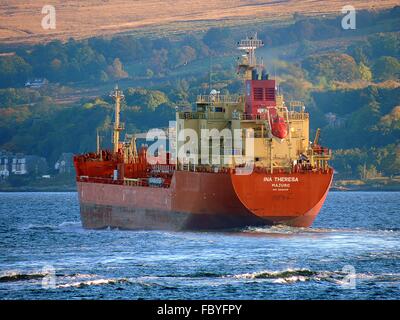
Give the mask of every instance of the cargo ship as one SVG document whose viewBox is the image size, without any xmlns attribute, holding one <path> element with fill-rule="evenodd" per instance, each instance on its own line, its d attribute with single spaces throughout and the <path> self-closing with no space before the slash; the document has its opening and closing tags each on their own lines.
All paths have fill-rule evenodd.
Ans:
<svg viewBox="0 0 400 320">
<path fill-rule="evenodd" d="M 243 92 L 236 95 L 223 95 L 213 89 L 208 95 L 198 95 L 195 108 L 176 108 L 176 118 L 165 137 L 170 147 L 155 149 L 146 145 L 137 146 L 138 135 L 125 134 L 124 140 L 120 142 L 120 133 L 125 129 L 120 120 L 120 110 L 124 95 L 117 86 L 111 95 L 115 101 L 114 120 L 112 131 L 112 148 L 104 149 L 98 144 L 95 152 L 74 156 L 80 211 L 83 227 L 93 229 L 112 228 L 125 229 L 202 230 L 225 229 L 281 224 L 296 227 L 310 227 L 320 211 L 327 196 L 333 177 L 333 170 L 329 165 L 331 150 L 319 144 L 320 129 L 312 142 L 309 137 L 309 115 L 303 103 L 298 101 L 285 102 L 276 82 L 266 71 L 264 64 L 257 61 L 256 50 L 264 45 L 256 35 L 239 41 L 237 48 L 243 52 L 237 63 L 238 76 L 243 80 Z"/>
</svg>

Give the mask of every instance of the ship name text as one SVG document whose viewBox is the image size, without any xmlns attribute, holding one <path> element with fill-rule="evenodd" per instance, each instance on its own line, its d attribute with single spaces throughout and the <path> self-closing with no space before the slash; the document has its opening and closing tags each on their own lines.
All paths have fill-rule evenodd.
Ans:
<svg viewBox="0 0 400 320">
<path fill-rule="evenodd" d="M 299 181 L 298 177 L 264 177 L 264 182 L 282 182 L 280 183 L 289 182 L 299 182 Z"/>
</svg>

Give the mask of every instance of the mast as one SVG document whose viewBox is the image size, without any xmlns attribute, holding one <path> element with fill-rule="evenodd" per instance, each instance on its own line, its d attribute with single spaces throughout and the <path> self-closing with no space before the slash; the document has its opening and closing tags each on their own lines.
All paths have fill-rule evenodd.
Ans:
<svg viewBox="0 0 400 320">
<path fill-rule="evenodd" d="M 96 152 L 97 150 L 97 154 L 99 157 L 101 162 L 103 160 L 102 156 L 101 143 L 99 131 L 99 129 L 97 129 L 96 143 L 97 147 Z"/>
<path fill-rule="evenodd" d="M 100 153 L 100 142 L 99 131 L 97 128 L 96 137 L 96 151 L 99 156 Z"/>
<path fill-rule="evenodd" d="M 263 41 L 257 38 L 257 33 L 252 37 L 247 37 L 243 39 L 237 43 L 237 49 L 246 52 L 239 64 L 239 70 L 244 70 L 244 78 L 248 80 L 252 80 L 252 70 L 262 65 L 257 65 L 257 59 L 255 54 L 255 50 L 260 47 L 264 46 Z"/>
<path fill-rule="evenodd" d="M 118 84 L 110 95 L 114 100 L 115 102 L 115 120 L 113 130 L 113 152 L 117 154 L 119 147 L 119 134 L 123 129 L 123 125 L 121 125 L 120 120 L 120 108 L 121 102 L 124 98 L 123 92 L 122 91 L 118 89 Z"/>
</svg>

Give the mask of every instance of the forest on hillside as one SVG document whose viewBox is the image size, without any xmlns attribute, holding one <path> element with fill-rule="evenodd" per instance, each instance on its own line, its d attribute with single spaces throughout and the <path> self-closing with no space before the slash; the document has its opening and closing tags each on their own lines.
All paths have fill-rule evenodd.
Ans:
<svg viewBox="0 0 400 320">
<path fill-rule="evenodd" d="M 192 106 L 197 94 L 208 92 L 211 86 L 225 94 L 239 92 L 242 88 L 235 69 L 235 43 L 248 33 L 256 31 L 265 44 L 266 64 L 269 72 L 275 75 L 287 100 L 303 100 L 311 114 L 312 134 L 318 127 L 322 129 L 322 142 L 335 150 L 333 164 L 338 173 L 344 177 L 360 177 L 361 171 L 377 176 L 381 175 L 390 176 L 400 174 L 400 6 L 389 10 L 357 13 L 357 30 L 342 30 L 340 23 L 341 17 L 319 18 L 296 17 L 292 23 L 244 28 L 212 28 L 204 33 L 194 33 L 179 37 L 147 39 L 130 36 L 100 37 L 79 41 L 71 39 L 64 43 L 57 41 L 31 46 L 0 46 L 0 149 L 46 157 L 51 164 L 63 152 L 83 152 L 95 149 L 95 136 L 97 128 L 104 133 L 104 143 L 110 140 L 107 134 L 111 125 L 113 108 L 108 93 L 117 82 L 123 88 L 126 98 L 123 108 L 123 120 L 127 125 L 127 132 L 141 131 L 154 127 L 167 127 L 169 119 L 174 119 L 175 106 Z M 50 83 L 40 88 L 25 88 L 25 82 L 36 78 L 46 78 Z M 77 92 L 84 89 L 96 92 L 73 99 Z M 268 57 L 269 51 L 278 53 L 272 57 Z"/>
</svg>

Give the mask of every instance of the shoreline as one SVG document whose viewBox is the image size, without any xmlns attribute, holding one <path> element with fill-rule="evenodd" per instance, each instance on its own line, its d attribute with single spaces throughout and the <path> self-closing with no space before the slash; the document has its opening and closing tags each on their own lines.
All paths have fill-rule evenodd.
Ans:
<svg viewBox="0 0 400 320">
<path fill-rule="evenodd" d="M 28 192 L 51 192 L 55 193 L 60 192 L 77 192 L 77 191 L 76 187 L 70 186 L 68 187 L 46 187 L 42 188 L 28 187 L 24 187 L 4 188 L 0 188 L 0 192 L 3 193 L 7 193 Z"/>
<path fill-rule="evenodd" d="M 54 193 L 63 192 L 77 192 L 76 186 L 59 187 L 53 186 L 38 188 L 32 187 L 18 187 L 0 188 L 0 193 L 12 193 L 25 192 L 29 193 L 42 192 Z M 330 188 L 329 192 L 400 192 L 400 185 L 381 187 L 358 187 L 348 188 L 338 187 L 334 186 Z"/>
</svg>

